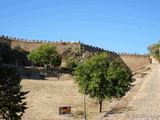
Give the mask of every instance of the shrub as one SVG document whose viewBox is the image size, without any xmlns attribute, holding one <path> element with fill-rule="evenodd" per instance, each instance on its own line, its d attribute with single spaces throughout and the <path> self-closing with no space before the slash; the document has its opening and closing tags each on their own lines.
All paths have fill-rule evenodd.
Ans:
<svg viewBox="0 0 160 120">
<path fill-rule="evenodd" d="M 66 67 L 69 71 L 73 72 L 71 71 L 74 71 L 77 66 L 77 63 L 69 59 L 69 60 L 66 61 Z"/>
</svg>

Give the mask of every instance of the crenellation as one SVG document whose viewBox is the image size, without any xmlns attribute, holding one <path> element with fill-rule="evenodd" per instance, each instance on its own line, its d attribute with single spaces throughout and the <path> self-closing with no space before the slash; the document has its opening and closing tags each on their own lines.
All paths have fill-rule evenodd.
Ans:
<svg viewBox="0 0 160 120">
<path fill-rule="evenodd" d="M 90 45 L 85 44 L 80 42 L 81 41 L 75 42 L 63 42 L 62 39 L 58 42 L 57 40 L 56 42 L 43 40 L 32 40 L 22 39 L 14 37 L 14 38 L 2 35 L 0 38 L 0 42 L 2 43 L 6 43 L 12 48 L 16 47 L 18 45 L 22 47 L 24 49 L 29 52 L 41 45 L 43 43 L 49 44 L 53 44 L 56 45 L 56 48 L 60 54 L 64 53 L 65 51 L 65 54 L 69 54 L 67 53 L 75 50 L 75 47 L 82 48 L 86 51 L 94 54 L 95 53 L 100 53 L 105 52 L 109 54 L 110 54 L 110 60 L 114 60 L 118 58 L 121 58 L 124 63 L 133 71 L 134 71 L 143 67 L 150 64 L 150 59 L 149 54 L 144 54 L 144 55 L 133 53 L 116 53 L 113 51 L 105 50 L 102 48 L 97 47 Z"/>
</svg>

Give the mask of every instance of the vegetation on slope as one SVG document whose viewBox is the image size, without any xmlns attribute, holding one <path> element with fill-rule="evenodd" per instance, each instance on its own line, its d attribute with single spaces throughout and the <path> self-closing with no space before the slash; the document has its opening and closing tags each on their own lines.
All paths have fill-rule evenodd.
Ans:
<svg viewBox="0 0 160 120">
<path fill-rule="evenodd" d="M 159 62 L 160 60 L 160 41 L 156 44 L 154 44 L 150 46 L 147 48 L 151 55 L 153 55 L 153 57 L 155 57 Z"/>
</svg>

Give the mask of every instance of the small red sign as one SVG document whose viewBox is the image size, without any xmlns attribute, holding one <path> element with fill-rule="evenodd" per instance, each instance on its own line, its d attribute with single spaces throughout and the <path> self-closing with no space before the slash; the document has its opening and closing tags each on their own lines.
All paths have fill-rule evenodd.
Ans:
<svg viewBox="0 0 160 120">
<path fill-rule="evenodd" d="M 59 115 L 67 114 L 71 114 L 71 107 L 69 106 L 67 107 L 59 107 Z"/>
</svg>

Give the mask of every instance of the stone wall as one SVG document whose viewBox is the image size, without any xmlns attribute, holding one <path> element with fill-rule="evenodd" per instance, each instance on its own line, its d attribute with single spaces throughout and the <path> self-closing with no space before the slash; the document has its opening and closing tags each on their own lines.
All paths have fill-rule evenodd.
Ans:
<svg viewBox="0 0 160 120">
<path fill-rule="evenodd" d="M 118 54 L 111 51 L 109 51 L 96 47 L 89 45 L 84 44 L 79 42 L 63 42 L 62 40 L 59 42 L 41 41 L 35 40 L 29 41 L 25 39 L 22 39 L 18 38 L 18 39 L 14 37 L 14 38 L 2 35 L 0 38 L 0 42 L 8 44 L 11 48 L 13 48 L 19 45 L 21 47 L 27 51 L 29 51 L 29 52 L 41 45 L 43 43 L 52 44 L 56 45 L 56 48 L 61 55 L 65 54 L 64 56 L 70 52 L 75 51 L 75 48 L 81 49 L 81 48 L 89 52 L 94 53 L 99 52 L 97 53 L 108 52 L 106 53 L 110 54 L 110 60 L 114 60 L 120 58 L 124 64 L 126 64 L 131 71 L 135 71 L 145 67 L 146 66 L 150 65 L 150 59 L 149 55 L 145 55 L 129 54 Z"/>
<path fill-rule="evenodd" d="M 110 51 L 106 50 L 96 47 L 90 45 L 82 44 L 81 43 L 81 48 L 85 50 L 86 51 L 93 53 L 100 53 L 105 52 L 109 54 L 110 56 L 109 60 L 110 58 L 111 62 L 113 60 L 115 60 L 120 57 L 119 56 L 117 53 Z"/>
<path fill-rule="evenodd" d="M 67 50 L 69 47 L 71 51 L 74 51 L 76 47 L 79 49 L 80 49 L 80 43 L 78 42 L 62 42 L 62 40 L 59 42 L 41 41 L 43 40 L 39 41 L 40 40 L 30 40 L 22 39 L 18 38 L 18 39 L 14 37 L 14 38 L 6 36 L 4 36 L 4 35 L 0 37 L 0 41 L 1 43 L 5 43 L 9 45 L 12 49 L 13 48 L 17 46 L 19 46 L 23 49 L 29 52 L 41 45 L 43 43 L 49 44 L 53 44 L 56 45 L 56 48 L 61 55 L 65 50 Z"/>
<path fill-rule="evenodd" d="M 145 55 L 131 54 L 119 54 L 120 57 L 124 62 L 131 70 L 133 72 L 137 70 L 142 69 L 145 67 L 150 65 L 151 64 L 151 60 L 149 55 Z"/>
</svg>

